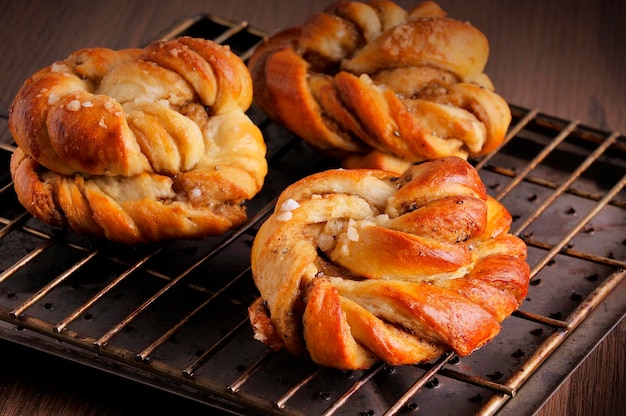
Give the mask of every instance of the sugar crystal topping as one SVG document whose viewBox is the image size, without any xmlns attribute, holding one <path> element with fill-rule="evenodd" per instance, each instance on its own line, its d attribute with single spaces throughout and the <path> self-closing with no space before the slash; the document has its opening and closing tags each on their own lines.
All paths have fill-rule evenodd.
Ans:
<svg viewBox="0 0 626 416">
<path fill-rule="evenodd" d="M 296 201 L 292 199 L 288 199 L 282 203 L 279 209 L 279 213 L 277 217 L 278 221 L 289 221 L 293 216 L 292 211 L 300 207 L 300 204 Z"/>
<path fill-rule="evenodd" d="M 69 102 L 66 107 L 67 109 L 68 110 L 73 112 L 77 111 L 81 108 L 81 104 L 80 101 L 75 99 Z"/>
</svg>

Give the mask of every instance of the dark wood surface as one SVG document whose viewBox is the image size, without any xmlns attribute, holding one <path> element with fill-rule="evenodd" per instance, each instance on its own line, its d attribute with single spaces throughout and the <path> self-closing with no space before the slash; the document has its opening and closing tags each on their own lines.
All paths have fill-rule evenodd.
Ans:
<svg viewBox="0 0 626 416">
<path fill-rule="evenodd" d="M 438 3 L 454 18 L 470 21 L 487 35 L 491 48 L 490 59 L 486 70 L 499 92 L 508 102 L 605 130 L 626 132 L 626 52 L 626 2 L 615 0 L 584 1 L 500 0 L 442 0 Z M 316 0 L 295 1 L 287 0 L 237 0 L 127 1 L 123 0 L 63 1 L 5 1 L 0 4 L 0 110 L 5 113 L 22 82 L 35 71 L 83 47 L 98 46 L 117 48 L 143 45 L 178 19 L 199 12 L 206 12 L 235 21 L 246 21 L 252 26 L 267 32 L 300 23 L 309 15 L 322 9 L 330 1 Z M 169 408 L 176 414 L 209 414 L 203 406 L 132 382 L 0 340 L 0 415 L 106 415 L 147 414 Z M 611 415 L 624 414 L 625 373 L 626 322 L 613 330 L 540 411 L 540 415 Z M 407 7 L 417 2 L 398 0 L 399 4 Z"/>
</svg>

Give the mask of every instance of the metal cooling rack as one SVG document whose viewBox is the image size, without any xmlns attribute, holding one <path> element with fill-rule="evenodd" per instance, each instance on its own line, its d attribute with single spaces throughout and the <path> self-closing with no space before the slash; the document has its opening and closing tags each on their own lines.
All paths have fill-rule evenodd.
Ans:
<svg viewBox="0 0 626 416">
<path fill-rule="evenodd" d="M 504 321 L 502 331 L 492 342 L 464 359 L 448 353 L 436 361 L 413 366 L 392 367 L 381 364 L 367 371 L 344 372 L 316 366 L 305 359 L 271 351 L 253 339 L 246 308 L 257 295 L 250 273 L 249 250 L 257 229 L 271 211 L 276 197 L 287 185 L 311 173 L 336 166 L 310 149 L 306 144 L 269 120 L 254 106 L 248 113 L 261 129 L 267 142 L 270 168 L 263 191 L 248 204 L 249 221 L 239 229 L 223 236 L 199 241 L 179 241 L 130 248 L 84 237 L 46 226 L 26 213 L 15 197 L 8 166 L 15 145 L 8 131 L 5 109 L 0 118 L 0 337 L 238 414 L 373 415 L 406 412 L 423 415 L 442 414 L 518 415 L 534 413 L 583 358 L 626 315 L 626 190 L 626 139 L 618 133 L 609 133 L 512 105 L 513 121 L 506 141 L 497 152 L 474 163 L 491 194 L 504 203 L 514 216 L 512 232 L 527 241 L 532 278 L 529 293 L 520 310 Z M 242 22 L 230 22 L 203 13 L 175 24 L 161 38 L 185 35 L 208 38 L 228 45 L 245 60 L 264 35 Z"/>
</svg>

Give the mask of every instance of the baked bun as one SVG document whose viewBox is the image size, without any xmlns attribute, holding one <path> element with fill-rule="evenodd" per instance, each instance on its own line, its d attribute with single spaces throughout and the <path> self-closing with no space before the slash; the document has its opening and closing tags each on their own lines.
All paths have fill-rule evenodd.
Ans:
<svg viewBox="0 0 626 416">
<path fill-rule="evenodd" d="M 500 322 L 518 308 L 528 290 L 529 267 L 526 262 L 527 248 L 523 241 L 509 233 L 511 215 L 501 204 L 489 196 L 475 169 L 462 158 L 451 156 L 413 166 L 400 177 L 380 170 L 331 170 L 311 175 L 287 187 L 277 200 L 276 209 L 258 231 L 251 251 L 252 273 L 261 296 L 248 308 L 256 338 L 275 349 L 284 348 L 294 354 L 307 354 L 320 365 L 343 369 L 365 369 L 379 360 L 395 365 L 412 364 L 435 358 L 448 349 L 464 357 L 491 340 L 500 330 Z"/>
<path fill-rule="evenodd" d="M 286 29 L 271 36 L 256 48 L 248 63 L 255 87 L 255 103 L 272 118 L 316 148 L 343 160 L 344 168 L 378 168 L 401 173 L 413 163 L 453 155 L 464 158 L 480 156 L 492 152 L 502 143 L 511 120 L 511 113 L 506 101 L 496 94 L 488 77 L 483 71 L 489 55 L 488 41 L 484 34 L 468 23 L 447 18 L 445 12 L 434 2 L 423 2 L 408 12 L 391 1 L 373 0 L 367 3 L 352 1 L 339 1 L 327 7 L 324 12 L 312 16 L 302 25 Z"/>
<path fill-rule="evenodd" d="M 252 82 L 247 68 L 241 59 L 227 48 L 203 39 L 182 37 L 174 40 L 154 42 L 143 49 L 112 50 L 103 48 L 83 49 L 37 72 L 24 83 L 14 100 L 9 113 L 9 128 L 18 147 L 12 157 L 10 168 L 18 198 L 31 214 L 49 224 L 70 228 L 79 233 L 105 237 L 113 241 L 129 244 L 184 238 L 200 238 L 220 234 L 243 223 L 247 219 L 244 203 L 261 189 L 267 172 L 266 147 L 260 131 L 245 113 L 252 101 Z"/>
</svg>

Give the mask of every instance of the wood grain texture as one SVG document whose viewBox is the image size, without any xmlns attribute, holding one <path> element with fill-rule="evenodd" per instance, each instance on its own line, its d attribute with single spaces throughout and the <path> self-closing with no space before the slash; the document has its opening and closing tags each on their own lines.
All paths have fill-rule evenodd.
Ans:
<svg viewBox="0 0 626 416">
<path fill-rule="evenodd" d="M 491 52 L 486 70 L 499 92 L 508 102 L 605 130 L 626 132 L 626 54 L 623 43 L 626 38 L 626 2 L 618 0 L 524 0 L 478 0 L 470 2 L 459 0 L 440 0 L 439 4 L 454 18 L 469 21 L 485 33 L 490 41 Z M 300 22 L 332 1 L 326 0 L 266 0 L 262 1 L 240 0 L 142 0 L 130 2 L 123 0 L 63 0 L 0 1 L 0 106 L 0 110 L 6 111 L 22 82 L 37 70 L 83 47 L 100 46 L 115 48 L 144 45 L 176 20 L 201 11 L 237 21 L 246 20 L 251 26 L 270 32 Z M 0 415 L 131 415 L 141 408 L 144 415 L 170 407 L 185 415 L 208 414 L 203 406 L 89 369 L 0 341 Z M 598 347 L 539 412 L 540 416 L 567 415 L 586 415 L 609 416 L 626 413 L 622 395 L 626 390 L 624 348 L 626 341 L 626 322 L 622 322 Z M 398 0 L 406 8 L 416 0 Z"/>
<path fill-rule="evenodd" d="M 545 1 L 481 0 L 469 2 L 458 0 L 442 0 L 438 3 L 454 18 L 468 21 L 483 31 L 489 39 L 491 51 L 487 69 L 498 91 L 510 103 L 537 109 L 548 114 L 579 121 L 584 124 L 606 130 L 626 132 L 626 83 L 623 78 L 626 71 L 626 55 L 622 43 L 626 38 L 626 3 L 618 0 L 561 0 Z M 11 40 L 1 45 L 0 74 L 0 108 L 7 108 L 20 85 L 32 72 L 82 47 L 103 46 L 114 48 L 143 45 L 176 20 L 198 12 L 208 12 L 218 16 L 239 21 L 245 20 L 252 26 L 268 32 L 303 21 L 309 15 L 329 4 L 331 0 L 310 0 L 299 2 L 284 0 L 267 0 L 260 2 L 245 0 L 188 0 L 173 2 L 163 0 L 127 2 L 118 0 L 85 2 L 73 0 L 52 3 L 41 0 L 25 2 L 1 2 L 0 7 L 0 37 Z M 399 0 L 398 4 L 408 7 L 416 0 Z"/>
<path fill-rule="evenodd" d="M 574 416 L 585 416 L 589 415 L 602 416 L 614 416 L 626 414 L 626 402 L 623 397 L 626 390 L 626 359 L 624 359 L 624 345 L 626 345 L 626 320 L 623 320 L 587 358 L 574 372 L 538 412 L 536 416 L 557 416 L 561 415 Z"/>
</svg>

